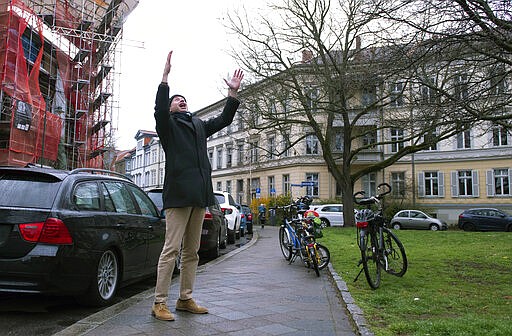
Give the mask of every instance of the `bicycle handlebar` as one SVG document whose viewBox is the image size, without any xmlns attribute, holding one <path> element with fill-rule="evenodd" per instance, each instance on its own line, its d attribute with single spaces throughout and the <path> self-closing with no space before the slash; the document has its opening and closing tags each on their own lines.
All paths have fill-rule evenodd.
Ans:
<svg viewBox="0 0 512 336">
<path fill-rule="evenodd" d="M 363 191 L 356 192 L 353 196 L 354 202 L 359 205 L 368 205 L 378 203 L 384 196 L 388 194 L 392 191 L 392 187 L 387 183 L 383 182 L 385 183 L 382 183 L 377 186 L 377 190 L 379 191 L 383 188 L 383 192 L 376 195 L 377 196 L 373 196 L 366 198 L 364 198 L 365 192 Z"/>
</svg>

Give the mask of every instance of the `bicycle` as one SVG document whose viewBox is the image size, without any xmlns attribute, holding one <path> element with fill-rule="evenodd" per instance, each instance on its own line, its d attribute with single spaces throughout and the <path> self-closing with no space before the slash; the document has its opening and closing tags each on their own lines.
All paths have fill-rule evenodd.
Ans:
<svg viewBox="0 0 512 336">
<path fill-rule="evenodd" d="M 380 286 L 381 278 L 381 269 L 390 274 L 396 276 L 401 277 L 406 273 L 408 264 L 404 246 L 395 234 L 386 227 L 383 212 L 383 197 L 391 192 L 391 186 L 386 183 L 381 183 L 378 187 L 379 192 L 382 188 L 384 191 L 375 196 L 364 198 L 364 191 L 360 191 L 354 194 L 354 202 L 359 205 L 363 205 L 368 208 L 359 211 L 356 215 L 357 240 L 361 253 L 361 259 L 358 266 L 362 264 L 362 268 L 354 280 L 354 282 L 359 278 L 360 274 L 364 271 L 368 283 L 372 289 L 376 289 Z M 376 205 L 378 210 L 374 211 L 371 210 L 372 205 Z"/>
<path fill-rule="evenodd" d="M 308 209 L 311 199 L 306 196 L 298 199 L 296 202 L 289 205 L 275 208 L 284 210 L 284 214 L 283 223 L 279 230 L 279 236 L 280 248 L 285 259 L 291 264 L 299 257 L 304 263 L 305 267 L 313 269 L 317 276 L 321 276 L 319 271 L 327 266 L 330 260 L 330 252 L 326 247 L 317 242 L 315 236 L 316 230 L 313 218 L 307 218 L 299 217 L 298 214 L 303 213 Z M 296 212 L 297 216 L 292 216 L 292 211 Z"/>
</svg>

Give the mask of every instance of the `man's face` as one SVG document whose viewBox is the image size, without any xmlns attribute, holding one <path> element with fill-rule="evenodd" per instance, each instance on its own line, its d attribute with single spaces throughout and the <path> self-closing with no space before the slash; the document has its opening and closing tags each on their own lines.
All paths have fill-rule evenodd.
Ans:
<svg viewBox="0 0 512 336">
<path fill-rule="evenodd" d="M 175 96 L 171 102 L 170 105 L 170 111 L 173 112 L 187 112 L 188 110 L 188 106 L 186 101 L 184 97 L 180 96 Z"/>
</svg>

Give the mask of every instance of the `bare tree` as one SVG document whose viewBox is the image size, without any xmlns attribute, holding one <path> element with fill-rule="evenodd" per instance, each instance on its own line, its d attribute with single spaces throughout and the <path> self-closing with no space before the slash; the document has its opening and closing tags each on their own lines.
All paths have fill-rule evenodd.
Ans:
<svg viewBox="0 0 512 336">
<path fill-rule="evenodd" d="M 499 0 L 457 0 L 453 1 L 433 0 L 403 0 L 392 2 L 400 11 L 384 11 L 380 13 L 382 19 L 392 21 L 407 27 L 411 33 L 428 37 L 430 44 L 438 49 L 442 46 L 444 64 L 452 67 L 456 63 L 457 67 L 469 69 L 466 73 L 466 79 L 471 95 L 465 98 L 463 104 L 456 103 L 475 119 L 489 121 L 508 129 L 512 128 L 512 93 L 510 89 L 512 70 L 512 2 Z M 435 85 L 431 89 L 447 99 L 457 102 L 456 95 L 442 87 Z"/>
<path fill-rule="evenodd" d="M 342 189 L 345 223 L 353 223 L 353 202 L 354 182 L 366 174 L 382 170 L 407 155 L 425 149 L 442 140 L 451 137 L 466 127 L 475 123 L 480 112 L 471 104 L 464 108 L 463 90 L 469 85 L 466 76 L 463 82 L 454 67 L 460 68 L 456 55 L 460 55 L 460 49 L 454 50 L 454 46 L 435 43 L 424 31 L 412 28 L 396 18 L 410 4 L 381 0 L 351 0 L 347 1 L 311 0 L 286 0 L 269 6 L 269 10 L 255 19 L 239 12 L 229 16 L 229 28 L 235 33 L 240 44 L 233 55 L 246 70 L 254 76 L 254 84 L 244 90 L 244 100 L 252 120 L 248 123 L 252 129 L 258 131 L 277 130 L 287 138 L 284 151 L 311 136 L 318 139 L 322 156 L 330 172 Z M 474 66 L 463 64 L 464 69 L 482 82 Z"/>
</svg>

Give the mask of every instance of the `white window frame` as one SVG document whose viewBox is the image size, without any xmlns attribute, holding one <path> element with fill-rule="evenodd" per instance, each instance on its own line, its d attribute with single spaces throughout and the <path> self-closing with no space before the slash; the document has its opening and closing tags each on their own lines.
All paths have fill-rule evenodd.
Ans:
<svg viewBox="0 0 512 336">
<path fill-rule="evenodd" d="M 479 197 L 479 178 L 477 170 L 459 170 L 457 171 L 453 171 L 450 173 L 451 177 L 451 189 L 452 197 L 470 197 L 475 198 Z"/>
<path fill-rule="evenodd" d="M 418 173 L 418 196 L 424 198 L 443 198 L 445 194 L 444 191 L 444 173 L 440 171 L 424 171 Z M 426 193 L 427 189 L 427 182 L 429 182 L 431 191 L 435 190 L 436 185 L 437 187 L 437 195 L 432 192 L 429 194 Z M 438 177 L 430 176 L 426 177 L 426 174 L 433 174 L 436 173 Z"/>
<path fill-rule="evenodd" d="M 511 186 L 512 178 L 512 168 L 496 168 L 487 171 L 486 176 L 487 196 L 492 197 L 507 197 L 512 196 L 512 184 Z M 499 193 L 495 192 L 498 190 L 502 191 Z M 499 171 L 499 175 L 495 174 Z"/>
</svg>

